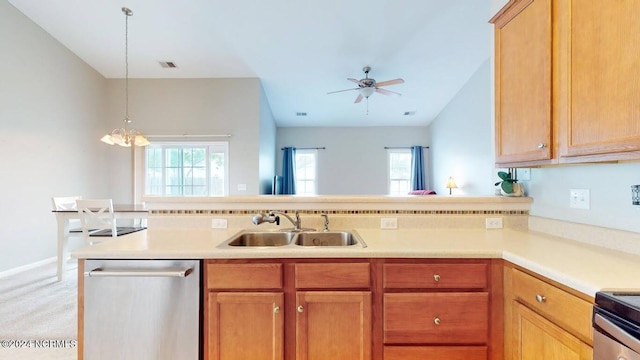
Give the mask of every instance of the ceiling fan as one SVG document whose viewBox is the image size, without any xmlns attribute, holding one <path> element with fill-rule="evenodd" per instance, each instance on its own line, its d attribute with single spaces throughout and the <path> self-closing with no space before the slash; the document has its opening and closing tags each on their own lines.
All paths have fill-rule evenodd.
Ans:
<svg viewBox="0 0 640 360">
<path fill-rule="evenodd" d="M 347 91 L 358 90 L 360 93 L 354 102 L 357 103 L 361 102 L 363 98 L 368 98 L 375 92 L 389 96 L 401 96 L 400 93 L 384 89 L 380 87 L 404 83 L 404 79 L 400 78 L 379 82 L 372 78 L 367 77 L 372 67 L 366 65 L 363 69 L 366 78 L 358 80 L 353 78 L 346 79 L 357 84 L 359 87 L 329 92 L 327 93 L 330 94 Z"/>
</svg>

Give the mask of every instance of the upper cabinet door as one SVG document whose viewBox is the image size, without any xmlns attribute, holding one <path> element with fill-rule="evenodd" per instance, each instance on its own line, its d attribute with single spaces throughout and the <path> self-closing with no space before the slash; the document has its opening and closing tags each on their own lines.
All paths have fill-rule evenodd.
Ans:
<svg viewBox="0 0 640 360">
<path fill-rule="evenodd" d="M 543 163 L 553 157 L 552 134 L 553 129 L 552 122 L 552 13 L 551 0 L 511 0 L 490 22 L 495 24 L 495 80 L 496 100 L 495 98 L 496 164 L 508 164 L 533 162 Z"/>
<path fill-rule="evenodd" d="M 636 0 L 603 1 L 599 0 L 559 0 L 560 14 L 558 21 L 560 36 L 560 72 L 565 75 L 560 78 L 559 104 L 560 128 L 560 154 L 562 162 L 572 162 L 571 156 L 593 155 L 593 160 L 611 160 L 639 158 L 640 154 L 631 152 L 640 150 L 640 20 L 640 3 Z"/>
</svg>

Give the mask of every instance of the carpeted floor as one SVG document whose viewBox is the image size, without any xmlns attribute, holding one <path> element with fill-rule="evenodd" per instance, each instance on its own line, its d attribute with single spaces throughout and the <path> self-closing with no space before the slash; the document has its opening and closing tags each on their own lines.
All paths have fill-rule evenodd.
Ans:
<svg viewBox="0 0 640 360">
<path fill-rule="evenodd" d="M 57 283 L 56 272 L 56 263 L 50 263 L 34 269 L 15 275 L 0 279 L 0 359 L 23 360 L 21 359 L 66 360 L 77 359 L 77 266 L 74 262 L 69 264 L 65 280 Z"/>
</svg>

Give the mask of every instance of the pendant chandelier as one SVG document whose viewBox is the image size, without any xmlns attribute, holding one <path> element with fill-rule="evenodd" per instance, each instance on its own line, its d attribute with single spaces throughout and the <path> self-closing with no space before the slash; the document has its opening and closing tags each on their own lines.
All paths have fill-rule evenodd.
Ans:
<svg viewBox="0 0 640 360">
<path fill-rule="evenodd" d="M 137 129 L 129 129 L 128 125 L 132 122 L 129 117 L 129 84 L 128 55 L 128 18 L 134 14 L 129 8 L 122 7 L 122 11 L 125 16 L 125 117 L 123 121 L 124 124 L 122 128 L 114 129 L 111 133 L 106 135 L 101 138 L 102 141 L 110 145 L 117 145 L 125 147 L 130 147 L 132 144 L 138 146 L 145 146 L 151 144 Z"/>
</svg>

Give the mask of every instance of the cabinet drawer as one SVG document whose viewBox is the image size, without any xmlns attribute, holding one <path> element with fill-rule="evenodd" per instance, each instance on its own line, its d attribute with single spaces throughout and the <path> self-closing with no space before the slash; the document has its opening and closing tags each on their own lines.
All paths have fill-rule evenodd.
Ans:
<svg viewBox="0 0 640 360">
<path fill-rule="evenodd" d="M 487 360 L 487 347 L 483 346 L 384 346 L 384 360 L 399 360 L 422 359 L 435 359 L 458 360 Z"/>
<path fill-rule="evenodd" d="M 487 264 L 384 264 L 383 268 L 384 284 L 384 288 L 389 289 L 437 288 L 468 289 L 484 289 L 487 285 Z"/>
<path fill-rule="evenodd" d="M 279 289 L 283 287 L 283 275 L 282 264 L 268 263 L 263 264 L 207 264 L 206 270 L 207 272 L 207 288 L 212 289 Z"/>
<path fill-rule="evenodd" d="M 370 288 L 370 267 L 369 263 L 305 263 L 301 264 L 295 264 L 295 285 L 298 289 L 303 288 L 312 289 L 317 288 L 328 289 L 351 288 Z"/>
<path fill-rule="evenodd" d="M 486 344 L 488 335 L 488 293 L 479 292 L 477 293 L 401 293 L 385 294 L 383 308 L 384 344 Z"/>
<path fill-rule="evenodd" d="M 515 298 L 524 303 L 561 327 L 586 340 L 591 344 L 592 336 L 592 325 L 591 320 L 593 305 L 590 303 L 554 286 L 518 270 L 513 269 L 513 291 Z"/>
</svg>

